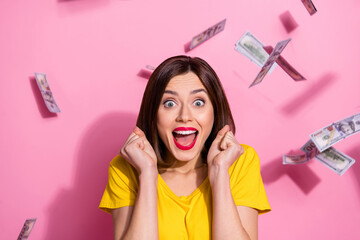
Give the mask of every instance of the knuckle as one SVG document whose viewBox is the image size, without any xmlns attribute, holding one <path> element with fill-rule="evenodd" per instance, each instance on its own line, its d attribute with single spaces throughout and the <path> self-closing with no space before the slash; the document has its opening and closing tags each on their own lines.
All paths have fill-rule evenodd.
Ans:
<svg viewBox="0 0 360 240">
<path fill-rule="evenodd" d="M 120 155 L 125 156 L 125 152 L 124 148 L 121 148 L 120 151 Z"/>
</svg>

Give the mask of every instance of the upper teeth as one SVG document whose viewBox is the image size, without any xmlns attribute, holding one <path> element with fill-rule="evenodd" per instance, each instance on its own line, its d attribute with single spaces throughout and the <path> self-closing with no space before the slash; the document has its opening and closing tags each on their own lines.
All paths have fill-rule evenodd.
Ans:
<svg viewBox="0 0 360 240">
<path fill-rule="evenodd" d="M 189 130 L 187 131 L 173 131 L 177 134 L 186 135 L 192 134 L 197 132 L 193 130 Z"/>
</svg>

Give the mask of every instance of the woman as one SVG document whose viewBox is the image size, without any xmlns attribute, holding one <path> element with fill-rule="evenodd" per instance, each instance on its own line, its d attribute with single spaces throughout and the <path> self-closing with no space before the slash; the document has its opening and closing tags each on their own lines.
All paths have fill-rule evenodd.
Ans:
<svg viewBox="0 0 360 240">
<path fill-rule="evenodd" d="M 108 182 L 100 205 L 101 209 L 112 214 L 114 227 L 114 239 L 257 239 L 258 214 L 270 211 L 260 173 L 260 167 L 258 155 L 251 147 L 239 144 L 234 136 L 235 127 L 228 103 L 220 82 L 214 70 L 202 59 L 183 56 L 176 56 L 166 60 L 156 68 L 150 78 L 144 93 L 137 124 L 120 151 L 120 156 L 115 157 L 110 164 Z"/>
</svg>

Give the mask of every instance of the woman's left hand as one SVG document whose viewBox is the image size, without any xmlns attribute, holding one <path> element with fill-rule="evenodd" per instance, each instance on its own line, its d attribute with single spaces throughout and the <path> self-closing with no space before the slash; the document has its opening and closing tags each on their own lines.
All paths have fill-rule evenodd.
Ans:
<svg viewBox="0 0 360 240">
<path fill-rule="evenodd" d="M 234 135 L 230 130 L 229 125 L 225 125 L 218 133 L 211 146 L 208 152 L 207 161 L 209 169 L 214 166 L 221 167 L 225 167 L 227 170 L 235 161 L 235 160 L 239 158 L 244 151 L 243 147 L 239 144 Z"/>
</svg>

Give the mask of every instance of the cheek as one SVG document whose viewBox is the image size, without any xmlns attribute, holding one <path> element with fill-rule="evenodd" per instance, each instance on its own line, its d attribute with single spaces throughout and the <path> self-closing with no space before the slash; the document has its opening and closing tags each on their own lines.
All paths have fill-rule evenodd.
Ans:
<svg viewBox="0 0 360 240">
<path fill-rule="evenodd" d="M 205 120 L 207 123 L 207 125 L 211 130 L 214 122 L 214 117 L 212 113 L 211 115 L 207 115 L 206 119 Z"/>
<path fill-rule="evenodd" d="M 170 125 L 171 121 L 170 122 L 169 118 L 164 114 L 159 113 L 157 117 L 157 127 L 160 138 L 164 141 L 166 137 L 166 132 L 170 129 Z"/>
<path fill-rule="evenodd" d="M 203 114 L 202 115 L 202 120 L 203 126 L 205 126 L 207 134 L 210 134 L 211 131 L 214 123 L 214 114 L 212 109 L 210 109 Z"/>
<path fill-rule="evenodd" d="M 157 126 L 160 127 L 164 128 L 167 124 L 169 122 L 169 118 L 168 114 L 163 113 L 165 112 L 159 111 L 157 115 Z"/>
</svg>

